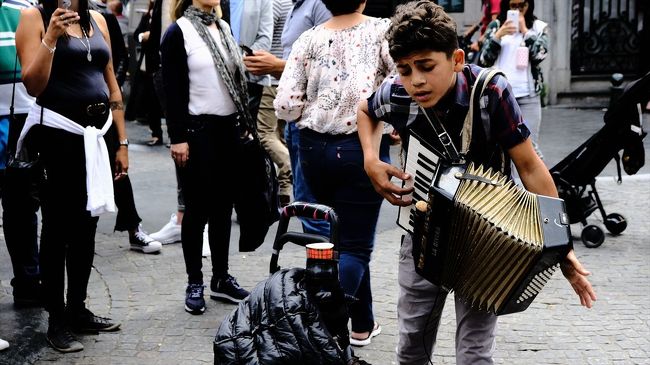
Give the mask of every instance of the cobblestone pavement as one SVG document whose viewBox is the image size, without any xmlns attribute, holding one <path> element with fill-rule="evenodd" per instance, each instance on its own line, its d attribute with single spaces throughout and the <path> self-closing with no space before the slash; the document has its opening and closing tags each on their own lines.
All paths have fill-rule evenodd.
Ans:
<svg viewBox="0 0 650 365">
<path fill-rule="evenodd" d="M 180 244 L 165 245 L 160 255 L 146 255 L 130 250 L 126 234 L 112 232 L 112 217 L 102 218 L 97 236 L 97 250 L 89 286 L 89 308 L 98 314 L 112 317 L 122 322 L 121 332 L 80 337 L 86 349 L 79 353 L 63 355 L 48 348 L 44 336 L 47 315 L 40 310 L 13 310 L 11 293 L 11 265 L 4 244 L 0 244 L 0 337 L 10 341 L 12 347 L 0 353 L 0 364 L 199 364 L 212 362 L 212 340 L 220 322 L 235 306 L 208 299 L 206 314 L 194 317 L 183 310 L 185 271 Z M 587 249 L 579 241 L 580 224 L 572 227 L 578 256 L 592 274 L 591 279 L 599 298 L 592 310 L 583 309 L 566 280 L 557 273 L 526 312 L 500 318 L 494 362 L 501 364 L 650 364 L 650 242 L 648 233 L 650 192 L 650 175 L 646 165 L 636 177 L 624 177 L 623 185 L 617 185 L 611 177 L 616 170 L 609 165 L 597 183 L 606 211 L 623 213 L 628 220 L 628 229 L 620 236 L 607 235 L 605 243 L 597 249 Z M 384 205 L 371 266 L 375 314 L 384 331 L 368 346 L 355 351 L 371 364 L 394 364 L 397 326 L 396 317 L 398 243 L 402 232 L 394 224 L 396 209 Z M 139 210 L 146 228 L 152 231 L 162 226 L 175 206 L 175 181 L 167 149 L 131 145 L 131 172 Z M 545 109 L 541 143 L 548 162 L 556 162 L 597 130 L 602 122 L 602 112 L 552 108 Z M 273 226 L 265 243 L 257 252 L 246 254 L 236 252 L 236 244 L 231 244 L 230 271 L 244 287 L 250 288 L 267 277 L 270 248 L 275 230 Z M 454 364 L 454 318 L 451 295 L 444 312 L 433 360 L 435 364 Z M 280 253 L 280 262 L 283 267 L 304 266 L 304 254 L 301 248 L 288 246 Z M 135 123 L 128 123 L 131 140 L 146 139 L 146 127 Z M 204 258 L 204 274 L 210 279 L 210 261 Z M 593 214 L 588 221 L 599 225 L 600 214 Z M 238 237 L 238 226 L 233 224 L 233 243 Z M 298 230 L 293 223 L 289 230 Z"/>
</svg>

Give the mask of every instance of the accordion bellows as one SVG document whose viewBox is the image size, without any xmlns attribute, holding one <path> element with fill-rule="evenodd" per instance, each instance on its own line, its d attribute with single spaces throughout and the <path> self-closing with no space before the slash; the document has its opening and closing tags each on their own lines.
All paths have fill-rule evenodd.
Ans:
<svg viewBox="0 0 650 365">
<path fill-rule="evenodd" d="M 449 254 L 459 257 L 457 277 L 453 284 L 458 295 L 471 300 L 473 306 L 493 311 L 501 307 L 512 287 L 523 275 L 529 271 L 534 259 L 541 254 L 543 246 L 542 232 L 539 228 L 539 210 L 537 204 L 537 196 L 517 186 L 500 173 L 489 170 L 484 172 L 481 165 L 476 169 L 470 165 L 467 170 L 468 174 L 482 176 L 498 184 L 495 185 L 473 180 L 463 180 L 458 189 L 455 203 L 456 213 L 452 219 L 453 234 L 459 243 L 450 247 Z M 499 262 L 507 264 L 498 266 Z"/>
<path fill-rule="evenodd" d="M 426 278 L 449 291 L 453 291 L 474 308 L 500 314 L 510 313 L 524 310 L 547 282 L 558 267 L 558 262 L 566 253 L 570 237 L 565 237 L 558 251 L 555 233 L 546 238 L 544 234 L 563 227 L 567 236 L 568 225 L 557 224 L 562 213 L 563 201 L 538 195 L 527 191 L 499 172 L 470 164 L 465 171 L 450 172 L 459 183 L 452 200 L 445 209 L 444 197 L 434 185 L 429 192 L 427 211 L 417 221 L 422 224 L 421 229 L 415 228 L 414 245 L 420 245 L 417 250 L 416 269 Z"/>
</svg>

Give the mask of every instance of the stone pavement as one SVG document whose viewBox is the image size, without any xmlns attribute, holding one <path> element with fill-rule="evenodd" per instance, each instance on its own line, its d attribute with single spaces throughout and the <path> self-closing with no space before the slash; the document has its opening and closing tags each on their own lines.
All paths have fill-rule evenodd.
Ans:
<svg viewBox="0 0 650 365">
<path fill-rule="evenodd" d="M 89 286 L 89 308 L 98 314 L 112 317 L 122 322 L 121 332 L 81 337 L 85 350 L 79 353 L 63 355 L 49 349 L 44 337 L 47 315 L 40 310 L 14 310 L 12 304 L 10 280 L 12 276 L 9 258 L 4 244 L 0 244 L 0 337 L 11 342 L 11 348 L 0 353 L 0 364 L 199 364 L 212 362 L 212 340 L 220 322 L 235 306 L 207 299 L 207 312 L 201 316 L 192 316 L 183 310 L 185 272 L 180 244 L 165 245 L 160 255 L 146 255 L 130 250 L 126 234 L 112 232 L 113 217 L 101 218 L 97 241 L 97 250 Z M 591 279 L 599 298 L 592 310 L 583 309 L 566 280 L 557 273 L 526 312 L 500 318 L 494 361 L 499 364 L 650 364 L 650 243 L 648 231 L 650 192 L 650 169 L 646 166 L 634 177 L 623 176 L 623 185 L 617 185 L 612 178 L 616 169 L 610 163 L 597 183 L 606 211 L 623 213 L 628 220 L 628 229 L 617 238 L 608 234 L 604 244 L 596 249 L 587 249 L 576 238 L 576 251 L 583 264 L 593 273 Z M 371 265 L 376 319 L 384 330 L 369 346 L 356 350 L 358 355 L 373 364 L 393 364 L 397 329 L 396 320 L 398 243 L 401 232 L 395 225 L 396 209 L 385 205 L 381 215 L 373 260 Z M 132 145 L 130 150 L 132 178 L 138 207 L 146 228 L 153 232 L 165 223 L 175 207 L 175 181 L 168 148 Z M 544 110 L 541 144 L 549 164 L 557 162 L 597 130 L 602 124 L 602 111 L 549 108 Z M 247 254 L 236 253 L 238 226 L 233 223 L 230 263 L 232 272 L 244 287 L 250 288 L 267 277 L 271 244 L 276 230 L 272 227 L 265 244 L 256 252 Z M 454 315 L 451 295 L 447 300 L 433 362 L 439 364 L 454 364 Z M 303 249 L 288 245 L 280 254 L 280 264 L 285 267 L 304 266 Z M 146 140 L 147 128 L 137 123 L 129 123 L 130 140 Z M 206 281 L 210 278 L 210 261 L 203 259 Z M 599 224 L 600 213 L 589 218 L 590 223 Z M 577 225 L 571 228 L 578 238 L 581 227 Z M 289 230 L 298 230 L 298 225 L 292 224 Z"/>
</svg>

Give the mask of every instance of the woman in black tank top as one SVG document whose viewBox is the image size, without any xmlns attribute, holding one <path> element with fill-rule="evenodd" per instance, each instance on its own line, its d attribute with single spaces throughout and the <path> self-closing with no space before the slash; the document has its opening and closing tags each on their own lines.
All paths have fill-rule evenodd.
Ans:
<svg viewBox="0 0 650 365">
<path fill-rule="evenodd" d="M 98 12 L 88 11 L 87 0 L 73 0 L 68 9 L 60 8 L 56 0 L 44 0 L 44 8 L 30 8 L 22 13 L 16 36 L 16 45 L 23 71 L 23 80 L 28 92 L 38 98 L 30 116 L 40 115 L 41 125 L 38 132 L 40 159 L 45 173 L 39 190 L 42 210 L 42 227 L 40 251 L 40 265 L 45 309 L 50 313 L 47 340 L 57 350 L 63 352 L 81 351 L 84 347 L 69 331 L 113 331 L 119 329 L 119 324 L 113 323 L 109 319 L 96 316 L 86 308 L 84 303 L 94 254 L 94 239 L 98 217 L 92 217 L 87 208 L 89 190 L 86 185 L 86 159 L 83 136 L 69 131 L 89 126 L 100 129 L 109 123 L 109 106 L 118 136 L 125 146 L 119 148 L 115 158 L 115 179 L 124 178 L 128 168 L 127 145 L 121 94 L 112 69 L 107 28 L 104 18 Z M 65 291 L 64 270 L 68 273 L 67 293 Z M 62 5 L 67 0 L 58 0 Z"/>
</svg>

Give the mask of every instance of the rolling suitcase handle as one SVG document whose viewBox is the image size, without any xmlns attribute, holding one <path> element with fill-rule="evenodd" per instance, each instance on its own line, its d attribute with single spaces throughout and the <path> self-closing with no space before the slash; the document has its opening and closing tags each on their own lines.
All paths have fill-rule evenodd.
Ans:
<svg viewBox="0 0 650 365">
<path fill-rule="evenodd" d="M 335 251 L 338 247 L 338 218 L 332 207 L 314 203 L 294 202 L 283 208 L 279 222 L 276 235 L 273 246 L 269 272 L 273 274 L 281 268 L 277 265 L 279 253 L 287 242 L 291 242 L 299 245 L 304 246 L 310 243 L 325 242 L 331 242 L 334 246 Z M 287 232 L 289 221 L 291 217 L 300 217 L 328 221 L 330 225 L 330 238 L 316 234 L 293 232 Z"/>
</svg>

